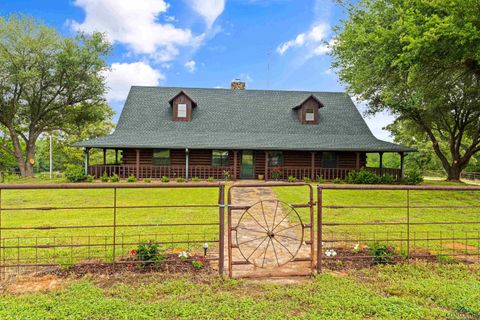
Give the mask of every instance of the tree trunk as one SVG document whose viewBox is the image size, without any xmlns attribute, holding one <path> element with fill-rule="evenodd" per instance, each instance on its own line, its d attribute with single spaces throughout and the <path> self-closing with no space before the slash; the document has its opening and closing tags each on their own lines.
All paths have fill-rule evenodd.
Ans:
<svg viewBox="0 0 480 320">
<path fill-rule="evenodd" d="M 447 180 L 448 181 L 454 181 L 456 182 L 460 181 L 460 176 L 463 169 L 461 166 L 457 165 L 453 164 L 455 165 L 451 165 L 447 170 L 447 175 L 448 173 Z"/>
</svg>

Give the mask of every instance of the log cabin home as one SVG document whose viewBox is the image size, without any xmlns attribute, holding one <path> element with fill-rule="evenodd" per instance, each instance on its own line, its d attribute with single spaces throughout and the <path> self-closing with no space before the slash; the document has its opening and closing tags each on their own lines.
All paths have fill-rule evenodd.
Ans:
<svg viewBox="0 0 480 320">
<path fill-rule="evenodd" d="M 206 179 L 210 177 L 221 179 L 227 175 L 231 179 L 285 179 L 289 177 L 332 180 L 336 178 L 345 179 L 349 172 L 364 167 L 380 175 L 390 175 L 399 180 L 403 175 L 404 154 L 416 150 L 375 138 L 347 93 L 264 90 L 246 90 L 243 82 L 233 81 L 230 89 L 220 89 L 132 86 L 115 130 L 112 134 L 75 144 L 85 150 L 85 172 L 98 178 L 105 172 L 110 176 L 117 173 L 122 179 L 132 175 L 140 179 L 168 177 L 173 179 L 178 177 Z M 401 160 L 400 168 L 383 168 L 382 156 L 386 152 L 397 153 Z M 90 165 L 89 160 L 90 148 L 103 148 L 103 163 Z M 381 165 L 377 168 L 366 167 L 366 153 L 379 153 Z M 107 151 L 115 152 L 115 163 L 107 163 Z"/>
</svg>

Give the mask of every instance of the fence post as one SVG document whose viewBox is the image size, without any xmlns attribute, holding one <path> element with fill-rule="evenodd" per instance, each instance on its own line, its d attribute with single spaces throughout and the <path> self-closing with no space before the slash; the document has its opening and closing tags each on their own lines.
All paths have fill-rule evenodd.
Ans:
<svg viewBox="0 0 480 320">
<path fill-rule="evenodd" d="M 224 184 L 220 184 L 219 187 L 218 203 L 219 205 L 219 260 L 218 264 L 219 268 L 219 272 L 220 276 L 223 276 L 224 268 L 224 247 L 225 229 L 224 231 L 225 223 L 224 215 L 225 211 L 225 196 L 224 194 L 225 188 Z"/>
<path fill-rule="evenodd" d="M 323 242 L 322 227 L 323 224 L 322 219 L 323 213 L 322 211 L 323 207 L 322 194 L 322 187 L 318 184 L 317 191 L 317 267 L 317 273 L 320 273 L 322 270 L 322 258 L 323 247 L 322 240 Z"/>
<path fill-rule="evenodd" d="M 117 188 L 114 188 L 113 191 L 114 192 L 113 197 L 114 204 L 113 205 L 113 242 L 112 259 L 113 265 L 115 268 L 116 256 L 116 231 L 117 217 L 116 212 L 117 214 Z"/>
<path fill-rule="evenodd" d="M 407 211 L 407 259 L 411 258 L 410 257 L 410 191 L 411 190 L 407 189 Z"/>
</svg>

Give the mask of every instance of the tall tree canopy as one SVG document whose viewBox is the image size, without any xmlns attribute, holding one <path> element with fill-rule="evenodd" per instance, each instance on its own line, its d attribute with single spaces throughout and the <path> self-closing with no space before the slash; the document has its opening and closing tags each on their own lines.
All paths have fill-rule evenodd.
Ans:
<svg viewBox="0 0 480 320">
<path fill-rule="evenodd" d="M 1 150 L 16 158 L 22 176 L 32 176 L 37 140 L 43 133 L 58 130 L 65 133 L 76 132 L 93 123 L 98 123 L 111 118 L 113 113 L 103 98 L 106 88 L 102 73 L 107 67 L 103 57 L 110 53 L 111 47 L 102 34 L 96 33 L 91 35 L 79 34 L 73 38 L 63 37 L 54 30 L 28 17 L 11 16 L 8 20 L 0 17 L 0 131 L 3 135 L 0 145 Z"/>
<path fill-rule="evenodd" d="M 403 122 L 402 126 L 422 134 L 430 140 L 434 151 L 448 174 L 448 180 L 458 180 L 461 172 L 480 148 L 480 0 L 361 0 L 357 3 L 349 2 L 345 4 L 349 16 L 336 30 L 336 41 L 333 49 L 334 65 L 338 70 L 340 78 L 345 83 L 350 92 L 368 103 L 368 112 L 374 113 L 386 110 L 395 115 L 398 122 Z"/>
</svg>

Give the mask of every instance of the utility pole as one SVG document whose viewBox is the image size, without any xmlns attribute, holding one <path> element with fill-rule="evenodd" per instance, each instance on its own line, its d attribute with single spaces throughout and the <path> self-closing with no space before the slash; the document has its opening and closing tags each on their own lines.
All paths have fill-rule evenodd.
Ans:
<svg viewBox="0 0 480 320">
<path fill-rule="evenodd" d="M 49 152 L 50 158 L 49 164 L 50 174 L 50 179 L 54 178 L 53 177 L 53 147 L 52 147 L 53 145 L 52 140 L 53 142 L 52 133 L 50 133 L 50 148 Z"/>
</svg>

